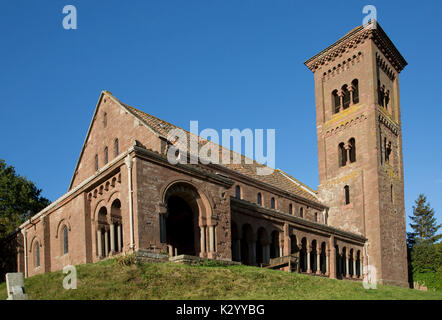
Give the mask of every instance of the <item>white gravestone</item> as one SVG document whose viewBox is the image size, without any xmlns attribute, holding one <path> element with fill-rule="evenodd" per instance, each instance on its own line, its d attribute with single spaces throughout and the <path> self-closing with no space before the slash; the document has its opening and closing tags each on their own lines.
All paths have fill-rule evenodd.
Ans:
<svg viewBox="0 0 442 320">
<path fill-rule="evenodd" d="M 23 273 L 7 273 L 6 276 L 7 289 L 8 295 L 8 299 L 6 300 L 28 300 L 28 296 L 24 291 L 24 280 Z"/>
</svg>

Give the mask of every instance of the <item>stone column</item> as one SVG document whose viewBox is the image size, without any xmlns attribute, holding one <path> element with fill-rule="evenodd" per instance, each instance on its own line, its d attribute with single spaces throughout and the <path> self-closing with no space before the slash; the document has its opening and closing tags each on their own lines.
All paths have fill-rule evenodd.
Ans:
<svg viewBox="0 0 442 320">
<path fill-rule="evenodd" d="M 350 254 L 346 253 L 345 258 L 346 268 L 345 273 L 345 277 L 348 278 L 349 278 L 349 255 Z"/>
<path fill-rule="evenodd" d="M 337 111 L 338 113 L 341 109 L 342 108 L 343 110 L 344 104 L 344 95 L 341 89 L 338 93 L 338 95 L 340 99 L 340 106 L 338 110 Z"/>
<path fill-rule="evenodd" d="M 353 102 L 354 94 L 354 90 L 353 85 L 349 84 L 351 85 L 348 85 L 348 89 L 350 93 L 350 105 L 351 107 L 354 103 Z"/>
<path fill-rule="evenodd" d="M 104 234 L 105 238 L 105 256 L 108 256 L 109 249 L 109 245 L 108 232 L 106 229 Z"/>
<path fill-rule="evenodd" d="M 214 252 L 215 250 L 215 226 L 210 226 L 209 229 L 209 250 L 210 252 Z"/>
<path fill-rule="evenodd" d="M 345 143 L 344 147 L 346 154 L 346 161 L 345 165 L 350 164 L 348 163 L 352 163 L 350 161 L 351 147 L 349 143 Z"/>
<path fill-rule="evenodd" d="M 117 231 L 117 239 L 118 241 L 117 246 L 118 252 L 122 252 L 122 225 L 120 224 L 118 224 Z"/>
<path fill-rule="evenodd" d="M 334 236 L 333 235 L 330 237 L 329 244 L 329 252 L 330 257 L 329 262 L 327 265 L 329 269 L 329 272 L 330 278 L 336 279 L 336 252 Z"/>
<path fill-rule="evenodd" d="M 317 247 L 317 261 L 316 265 L 317 263 L 316 273 L 317 275 L 321 275 L 322 271 L 321 273 L 321 266 L 320 262 L 321 252 L 319 245 Z"/>
<path fill-rule="evenodd" d="M 325 275 L 328 276 L 330 275 L 330 269 L 329 265 L 330 261 L 329 257 L 330 253 L 330 250 L 327 250 L 326 255 L 326 271 Z"/>
<path fill-rule="evenodd" d="M 110 242 L 111 254 L 114 254 L 115 252 L 115 225 L 112 223 L 110 226 Z"/>
<path fill-rule="evenodd" d="M 357 253 L 353 252 L 353 274 L 352 278 L 356 279 L 357 278 L 356 263 L 356 254 Z"/>
<path fill-rule="evenodd" d="M 98 231 L 97 229 L 97 254 L 100 259 L 103 255 L 103 250 L 102 237 L 102 233 L 100 228 Z"/>
<path fill-rule="evenodd" d="M 307 273 L 312 273 L 311 266 L 310 256 L 312 249 L 309 244 L 307 247 Z"/>
<path fill-rule="evenodd" d="M 172 245 L 168 245 L 168 251 L 169 257 L 170 257 L 174 256 L 173 247 Z"/>
<path fill-rule="evenodd" d="M 360 278 L 363 278 L 363 258 L 361 253 L 360 258 Z"/>
<path fill-rule="evenodd" d="M 290 255 L 291 251 L 291 247 L 290 230 L 288 223 L 285 223 L 284 226 L 283 241 L 283 245 L 280 256 L 286 256 Z"/>
<path fill-rule="evenodd" d="M 206 252 L 206 227 L 204 226 L 200 226 L 200 245 L 201 249 L 200 252 L 200 256 L 204 256 L 204 255 Z"/>
</svg>

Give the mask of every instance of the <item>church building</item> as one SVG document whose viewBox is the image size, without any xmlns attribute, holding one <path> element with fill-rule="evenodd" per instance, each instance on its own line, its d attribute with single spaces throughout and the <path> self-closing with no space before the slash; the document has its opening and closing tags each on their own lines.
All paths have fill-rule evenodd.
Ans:
<svg viewBox="0 0 442 320">
<path fill-rule="evenodd" d="M 264 166 L 256 162 L 248 163 L 242 155 L 240 164 L 188 163 L 171 164 L 166 154 L 173 142 L 168 139 L 168 133 L 177 126 L 123 103 L 106 90 L 101 93 L 67 193 L 20 226 L 17 270 L 28 276 L 59 270 L 68 265 L 91 263 L 134 251 L 138 256 L 153 260 L 173 259 L 183 255 L 241 263 L 258 267 L 268 265 L 273 258 L 298 255 L 300 272 L 317 276 L 361 281 L 366 269 L 379 283 L 408 286 L 407 272 L 403 166 L 399 82 L 399 74 L 407 63 L 377 22 L 356 28 L 304 63 L 314 74 L 319 176 L 318 190 L 310 188 L 279 168 L 268 175 L 257 175 L 257 169 Z"/>
</svg>

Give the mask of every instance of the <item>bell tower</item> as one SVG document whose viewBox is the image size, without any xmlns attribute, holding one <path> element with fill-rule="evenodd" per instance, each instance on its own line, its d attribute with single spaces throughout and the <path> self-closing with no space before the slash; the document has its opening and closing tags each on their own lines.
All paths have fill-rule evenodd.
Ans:
<svg viewBox="0 0 442 320">
<path fill-rule="evenodd" d="M 319 172 L 319 194 L 321 201 L 329 207 L 328 223 L 335 227 L 365 236 L 367 241 L 364 253 L 364 264 L 375 268 L 378 283 L 408 286 L 406 251 L 406 224 L 405 219 L 402 144 L 399 91 L 399 74 L 407 63 L 377 22 L 373 20 L 367 25 L 355 28 L 333 44 L 304 63 L 314 73 Z"/>
</svg>

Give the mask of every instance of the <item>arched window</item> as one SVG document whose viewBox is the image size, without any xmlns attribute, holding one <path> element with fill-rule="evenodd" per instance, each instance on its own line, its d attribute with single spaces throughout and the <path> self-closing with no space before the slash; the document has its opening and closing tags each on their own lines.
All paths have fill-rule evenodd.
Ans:
<svg viewBox="0 0 442 320">
<path fill-rule="evenodd" d="M 105 112 L 103 116 L 103 124 L 106 129 L 107 123 L 107 113 Z"/>
<path fill-rule="evenodd" d="M 319 213 L 315 212 L 315 222 L 318 222 L 318 214 Z"/>
<path fill-rule="evenodd" d="M 241 199 L 241 189 L 239 185 L 237 185 L 235 189 L 235 195 L 236 199 Z"/>
<path fill-rule="evenodd" d="M 258 205 L 262 205 L 262 197 L 261 193 L 258 193 L 257 196 L 257 201 Z"/>
<path fill-rule="evenodd" d="M 300 217 L 303 218 L 303 207 L 300 207 Z"/>
<path fill-rule="evenodd" d="M 341 167 L 345 166 L 347 162 L 347 151 L 343 142 L 341 143 L 340 143 L 338 147 L 339 165 Z"/>
<path fill-rule="evenodd" d="M 95 170 L 98 171 L 98 156 L 96 153 L 95 158 Z"/>
<path fill-rule="evenodd" d="M 273 196 L 271 199 L 271 209 L 275 209 L 275 199 Z"/>
<path fill-rule="evenodd" d="M 349 143 L 350 150 L 349 159 L 351 163 L 355 162 L 356 160 L 356 148 L 355 139 L 353 138 L 351 138 L 348 143 Z"/>
<path fill-rule="evenodd" d="M 67 226 L 64 226 L 63 229 L 63 253 L 66 254 L 68 253 L 68 230 Z"/>
<path fill-rule="evenodd" d="M 385 160 L 385 162 L 388 163 L 390 162 L 390 156 L 392 149 L 391 145 L 391 141 L 390 140 L 387 144 L 387 140 L 388 139 L 384 138 L 384 150 L 385 156 L 384 154 Z"/>
<path fill-rule="evenodd" d="M 107 164 L 108 162 L 108 149 L 107 145 L 104 149 L 104 163 Z"/>
<path fill-rule="evenodd" d="M 388 89 L 385 94 L 385 108 L 391 113 L 390 109 L 389 108 L 390 96 L 390 92 Z"/>
<path fill-rule="evenodd" d="M 378 104 L 382 106 L 384 106 L 384 91 L 382 86 L 381 85 L 380 80 L 378 80 Z"/>
<path fill-rule="evenodd" d="M 344 188 L 345 198 L 345 204 L 350 204 L 350 189 L 348 185 L 347 184 Z"/>
<path fill-rule="evenodd" d="M 390 197 L 391 203 L 394 203 L 393 188 L 393 184 L 391 184 L 390 189 Z"/>
<path fill-rule="evenodd" d="M 35 245 L 35 267 L 40 267 L 40 246 L 38 240 Z"/>
<path fill-rule="evenodd" d="M 359 103 L 359 92 L 358 81 L 359 80 L 355 79 L 352 81 L 353 93 L 353 103 L 355 104 Z"/>
<path fill-rule="evenodd" d="M 119 155 L 119 141 L 117 137 L 114 142 L 115 157 Z"/>
<path fill-rule="evenodd" d="M 334 90 L 332 93 L 333 112 L 335 114 L 339 112 L 340 108 L 340 98 L 338 94 L 338 90 Z"/>
<path fill-rule="evenodd" d="M 292 216 L 293 212 L 293 206 L 290 202 L 289 207 L 289 214 L 291 214 Z"/>
<path fill-rule="evenodd" d="M 343 101 L 343 109 L 347 109 L 350 105 L 350 93 L 347 85 L 343 85 L 341 91 L 342 89 Z"/>
</svg>

